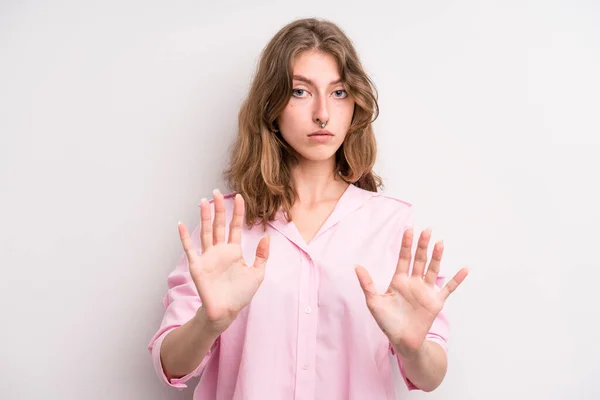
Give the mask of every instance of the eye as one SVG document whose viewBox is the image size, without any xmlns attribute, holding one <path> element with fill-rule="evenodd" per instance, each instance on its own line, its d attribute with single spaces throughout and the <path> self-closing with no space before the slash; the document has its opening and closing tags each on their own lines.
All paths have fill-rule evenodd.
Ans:
<svg viewBox="0 0 600 400">
<path fill-rule="evenodd" d="M 293 89 L 292 91 L 292 95 L 296 97 L 304 97 L 304 94 L 306 94 L 306 90 L 302 89 Z"/>
<path fill-rule="evenodd" d="M 347 93 L 345 90 L 338 90 L 334 91 L 334 96 L 338 98 L 346 98 L 348 94 Z"/>
</svg>

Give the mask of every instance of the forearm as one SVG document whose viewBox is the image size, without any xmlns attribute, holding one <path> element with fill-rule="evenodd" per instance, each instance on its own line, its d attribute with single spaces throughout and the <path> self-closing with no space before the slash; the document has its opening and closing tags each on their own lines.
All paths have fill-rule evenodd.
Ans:
<svg viewBox="0 0 600 400">
<path fill-rule="evenodd" d="M 429 340 L 425 340 L 420 351 L 413 355 L 409 356 L 404 356 L 398 351 L 396 345 L 394 347 L 402 363 L 403 369 L 406 376 L 416 387 L 424 391 L 429 392 L 434 390 L 440 385 L 443 380 L 447 370 L 447 356 L 445 351 L 439 344 Z"/>
<path fill-rule="evenodd" d="M 162 344 L 160 352 L 161 360 L 164 372 L 168 379 L 179 378 L 188 374 L 198 367 L 198 366 L 207 354 L 221 332 L 214 329 L 207 321 L 201 307 L 195 316 L 186 323 L 170 332 L 165 338 Z"/>
</svg>

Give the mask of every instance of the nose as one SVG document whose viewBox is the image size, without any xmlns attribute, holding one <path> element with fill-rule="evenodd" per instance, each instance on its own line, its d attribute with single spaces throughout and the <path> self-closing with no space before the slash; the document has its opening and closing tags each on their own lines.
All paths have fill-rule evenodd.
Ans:
<svg viewBox="0 0 600 400">
<path fill-rule="evenodd" d="M 329 122 L 328 100 L 326 96 L 317 96 L 315 103 L 313 115 L 313 121 L 318 124 L 325 123 Z"/>
</svg>

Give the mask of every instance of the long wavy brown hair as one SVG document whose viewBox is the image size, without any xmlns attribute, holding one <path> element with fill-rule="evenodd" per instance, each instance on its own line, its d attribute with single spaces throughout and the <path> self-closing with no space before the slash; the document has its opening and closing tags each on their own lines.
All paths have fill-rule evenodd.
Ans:
<svg viewBox="0 0 600 400">
<path fill-rule="evenodd" d="M 349 95 L 353 96 L 355 104 L 351 125 L 344 141 L 336 153 L 336 172 L 346 181 L 360 188 L 374 192 L 383 187 L 381 178 L 373 172 L 377 148 L 372 126 L 379 113 L 376 87 L 364 70 L 352 42 L 337 25 L 329 21 L 311 18 L 297 20 L 283 27 L 271 40 L 264 49 L 259 60 L 257 70 L 248 95 L 239 112 L 238 134 L 231 148 L 229 166 L 224 172 L 224 177 L 230 189 L 242 195 L 245 201 L 246 222 L 249 227 L 261 222 L 266 229 L 266 222 L 274 220 L 280 208 L 291 222 L 290 210 L 297 197 L 292 178 L 291 168 L 297 160 L 295 152 L 283 139 L 278 129 L 277 120 L 291 98 L 292 92 L 292 69 L 294 58 L 303 51 L 314 50 L 330 54 L 337 60 L 342 80 Z"/>
</svg>

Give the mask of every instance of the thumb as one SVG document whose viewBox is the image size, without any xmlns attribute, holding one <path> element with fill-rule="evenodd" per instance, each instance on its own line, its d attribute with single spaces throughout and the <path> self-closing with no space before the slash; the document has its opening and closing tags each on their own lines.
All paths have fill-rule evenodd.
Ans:
<svg viewBox="0 0 600 400">
<path fill-rule="evenodd" d="M 267 260 L 269 256 L 269 249 L 270 237 L 267 235 L 262 238 L 258 244 L 256 252 L 256 257 L 253 266 L 259 269 L 264 270 Z"/>
<path fill-rule="evenodd" d="M 376 290 L 372 279 L 368 271 L 364 267 L 360 266 L 356 266 L 355 271 L 361 287 L 364 293 L 367 300 L 371 298 L 376 297 L 378 294 Z"/>
</svg>

